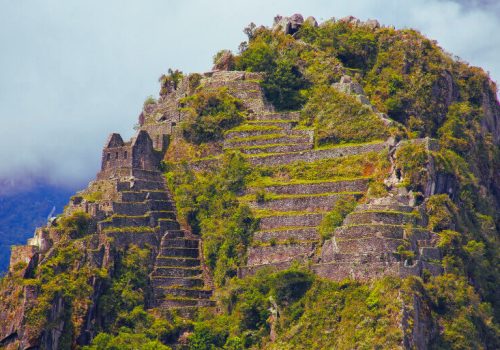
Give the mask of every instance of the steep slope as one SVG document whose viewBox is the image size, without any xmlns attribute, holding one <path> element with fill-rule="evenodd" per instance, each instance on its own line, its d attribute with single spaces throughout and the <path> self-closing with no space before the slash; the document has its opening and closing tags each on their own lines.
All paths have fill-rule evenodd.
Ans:
<svg viewBox="0 0 500 350">
<path fill-rule="evenodd" d="M 101 171 L 87 189 L 73 197 L 63 216 L 37 231 L 27 246 L 14 247 L 9 274 L 1 281 L 0 342 L 7 348 L 74 348 L 89 344 L 88 349 L 114 348 L 134 344 L 146 348 L 233 349 L 256 348 L 294 349 L 327 348 L 498 348 L 498 240 L 500 112 L 495 87 L 483 71 L 452 60 L 433 43 L 413 30 L 396 30 L 350 17 L 317 24 L 313 18 L 277 16 L 273 28 L 250 26 L 244 30 L 250 36 L 237 56 L 225 50 L 216 55 L 213 72 L 187 75 L 171 70 L 160 78 L 160 98 L 147 100 L 139 119 L 139 132 L 129 143 L 112 134 L 103 151 Z"/>
</svg>

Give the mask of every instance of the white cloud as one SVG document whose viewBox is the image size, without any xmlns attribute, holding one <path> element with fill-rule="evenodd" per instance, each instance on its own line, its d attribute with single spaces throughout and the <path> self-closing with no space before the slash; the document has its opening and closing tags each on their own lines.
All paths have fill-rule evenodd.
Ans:
<svg viewBox="0 0 500 350">
<path fill-rule="evenodd" d="M 98 1 L 72 2 L 61 0 L 33 1 L 0 0 L 0 119 L 2 131 L 0 141 L 0 178 L 18 178 L 24 175 L 45 178 L 55 183 L 81 185 L 93 177 L 98 169 L 101 147 L 109 132 L 118 131 L 125 137 L 130 137 L 143 101 L 149 94 L 157 95 L 157 78 L 171 66 L 189 72 L 210 70 L 212 54 L 223 48 L 235 49 L 245 38 L 241 29 L 251 22 L 270 25 L 275 14 L 289 15 L 297 12 L 324 20 L 334 16 L 338 18 L 351 14 L 362 19 L 375 18 L 382 23 L 399 27 L 414 27 L 438 42 L 444 49 L 488 70 L 496 81 L 500 76 L 500 42 L 497 34 L 500 24 L 496 4 L 468 6 L 452 1 L 433 0 L 343 1 L 273 1 L 265 0 L 243 1 L 216 0 L 156 1 Z"/>
</svg>

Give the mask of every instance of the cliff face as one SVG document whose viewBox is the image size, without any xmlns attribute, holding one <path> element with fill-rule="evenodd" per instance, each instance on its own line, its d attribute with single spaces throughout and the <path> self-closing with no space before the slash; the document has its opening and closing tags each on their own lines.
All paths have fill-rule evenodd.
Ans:
<svg viewBox="0 0 500 350">
<path fill-rule="evenodd" d="M 399 31 L 351 17 L 318 25 L 314 18 L 276 17 L 274 28 L 248 27 L 249 41 L 238 57 L 227 51 L 218 55 L 213 72 L 184 76 L 177 70 L 161 77 L 160 98 L 146 101 L 139 119 L 139 132 L 127 143 L 117 133 L 110 136 L 103 149 L 101 170 L 87 188 L 73 196 L 63 214 L 37 230 L 26 246 L 13 247 L 9 273 L 0 284 L 0 344 L 8 349 L 53 349 L 78 348 L 98 338 L 100 345 L 136 341 L 165 349 L 164 343 L 197 350 L 199 343 L 220 348 L 315 348 L 380 346 L 390 348 L 424 348 L 454 344 L 494 347 L 495 330 L 487 320 L 494 319 L 491 310 L 497 310 L 490 281 L 497 281 L 496 262 L 499 191 L 498 160 L 500 110 L 492 84 L 483 72 L 450 60 L 434 44 L 412 31 Z M 457 335 L 455 319 L 470 326 L 468 340 Z M 455 297 L 456 287 L 464 292 Z M 402 59 L 390 60 L 390 53 Z"/>
</svg>

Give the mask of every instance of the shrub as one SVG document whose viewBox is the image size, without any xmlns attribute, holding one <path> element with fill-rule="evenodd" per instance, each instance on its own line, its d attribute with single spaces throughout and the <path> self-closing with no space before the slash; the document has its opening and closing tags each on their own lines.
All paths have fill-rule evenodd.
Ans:
<svg viewBox="0 0 500 350">
<path fill-rule="evenodd" d="M 76 211 L 70 215 L 61 217 L 58 222 L 58 225 L 64 234 L 74 239 L 83 237 L 87 233 L 91 223 L 91 218 L 89 214 L 80 211 Z"/>
<path fill-rule="evenodd" d="M 353 211 L 357 204 L 356 200 L 353 198 L 340 198 L 336 203 L 334 207 L 323 219 L 320 225 L 319 230 L 321 236 L 324 241 L 332 237 L 336 228 L 342 225 L 343 221 L 348 214 Z"/>
<path fill-rule="evenodd" d="M 160 96 L 164 96 L 173 91 L 174 90 L 176 90 L 180 82 L 183 77 L 183 75 L 182 71 L 176 69 L 176 71 L 170 68 L 168 69 L 168 73 L 167 75 L 163 74 L 159 79 L 159 81 L 161 85 Z"/>
<path fill-rule="evenodd" d="M 148 96 L 144 102 L 143 105 L 143 107 L 147 107 L 145 106 L 156 104 L 157 101 L 156 100 L 153 96 Z"/>
<path fill-rule="evenodd" d="M 214 91 L 201 91 L 185 98 L 181 100 L 181 104 L 185 106 L 181 109 L 188 115 L 181 125 L 182 136 L 189 142 L 196 144 L 220 140 L 223 136 L 223 132 L 239 124 L 244 120 L 243 107 L 239 99 L 235 98 L 228 92 L 227 88 L 221 88 Z"/>
<path fill-rule="evenodd" d="M 400 146 L 395 153 L 396 161 L 395 159 L 396 166 L 400 173 L 403 179 L 403 183 L 409 188 L 417 192 L 422 192 L 428 180 L 428 175 L 427 166 L 429 155 L 424 144 L 420 144 L 409 142 Z"/>
<path fill-rule="evenodd" d="M 289 60 L 285 59 L 281 59 L 276 62 L 276 66 L 267 74 L 262 84 L 266 98 L 279 110 L 291 110 L 298 109 L 305 103 L 306 98 L 302 91 L 306 88 L 308 84 L 297 67 Z"/>
<path fill-rule="evenodd" d="M 426 204 L 426 211 L 429 218 L 428 226 L 430 230 L 437 231 L 454 228 L 454 220 L 457 209 L 455 205 L 451 200 L 448 195 L 444 194 L 434 195 L 429 198 Z"/>
<path fill-rule="evenodd" d="M 336 143 L 355 142 L 366 142 L 384 139 L 389 135 L 387 126 L 370 109 L 363 105 L 352 96 L 341 93 L 331 86 L 320 86 L 312 90 L 311 95 L 307 103 L 304 107 L 302 114 L 303 122 L 309 126 L 314 126 L 315 130 L 316 141 L 319 145 Z"/>
</svg>

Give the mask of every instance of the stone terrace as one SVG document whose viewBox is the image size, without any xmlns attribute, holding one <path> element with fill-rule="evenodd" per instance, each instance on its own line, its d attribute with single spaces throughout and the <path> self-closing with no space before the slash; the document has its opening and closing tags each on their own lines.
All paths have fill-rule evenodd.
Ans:
<svg viewBox="0 0 500 350">
<path fill-rule="evenodd" d="M 331 210 L 340 198 L 361 198 L 367 190 L 369 179 L 362 178 L 341 181 L 325 180 L 302 181 L 298 183 L 279 183 L 267 186 L 249 188 L 240 199 L 249 204 L 260 221 L 259 230 L 254 234 L 252 246 L 249 248 L 247 266 L 240 268 L 240 276 L 244 276 L 264 267 L 286 268 L 294 261 L 306 262 L 313 261 L 321 242 L 318 229 L 325 214 Z M 387 145 L 383 142 L 335 147 L 327 149 L 314 149 L 314 130 L 297 127 L 299 115 L 295 112 L 289 113 L 266 112 L 253 114 L 251 120 L 240 126 L 226 132 L 224 146 L 225 150 L 240 150 L 251 164 L 259 166 L 274 166 L 292 163 L 297 161 L 314 162 L 322 159 L 344 157 L 385 149 Z M 258 193 L 264 191 L 264 198 L 258 199 Z"/>
<path fill-rule="evenodd" d="M 331 279 L 340 280 L 345 278 L 368 279 L 375 275 L 388 274 L 403 276 L 415 274 L 419 275 L 426 269 L 435 275 L 441 273 L 440 252 L 435 246 L 437 236 L 423 227 L 425 223 L 423 216 L 416 207 L 410 206 L 404 196 L 396 195 L 374 200 L 367 204 L 360 205 L 350 214 L 345 219 L 342 226 L 336 229 L 333 237 L 324 244 L 321 253 L 320 263 L 313 266 L 313 270 L 320 275 Z M 402 248 L 407 252 L 411 252 L 415 257 L 402 257 L 397 250 Z"/>
</svg>

